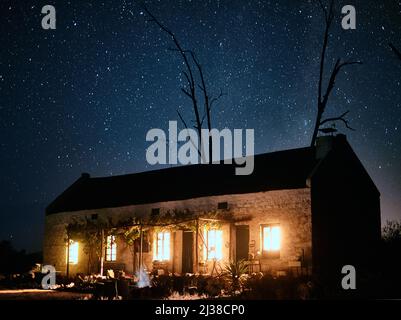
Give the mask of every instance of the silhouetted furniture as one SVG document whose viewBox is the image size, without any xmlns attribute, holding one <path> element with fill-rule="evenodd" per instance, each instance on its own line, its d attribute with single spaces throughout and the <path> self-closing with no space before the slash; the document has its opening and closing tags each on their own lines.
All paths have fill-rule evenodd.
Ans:
<svg viewBox="0 0 401 320">
<path fill-rule="evenodd" d="M 104 265 L 104 270 L 105 276 L 107 274 L 107 270 L 113 270 L 115 275 L 116 275 L 121 271 L 125 271 L 125 263 L 107 262 L 105 262 Z"/>
<path fill-rule="evenodd" d="M 121 296 L 124 300 L 128 298 L 129 296 L 130 291 L 129 286 L 129 280 L 127 279 L 118 279 L 117 282 L 117 292 L 118 296 Z"/>
<path fill-rule="evenodd" d="M 112 300 L 117 297 L 117 281 L 114 279 L 110 279 L 108 280 L 100 281 L 95 284 L 95 286 L 94 299 L 98 300 L 103 298 L 107 298 L 108 300 Z"/>
</svg>

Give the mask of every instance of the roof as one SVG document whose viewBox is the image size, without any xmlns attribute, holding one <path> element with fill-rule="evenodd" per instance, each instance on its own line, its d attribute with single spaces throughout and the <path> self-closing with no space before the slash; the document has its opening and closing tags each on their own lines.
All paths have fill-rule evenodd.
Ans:
<svg viewBox="0 0 401 320">
<path fill-rule="evenodd" d="M 255 155 L 254 160 L 254 170 L 252 174 L 243 176 L 235 175 L 236 164 L 205 164 L 181 166 L 132 174 L 106 177 L 91 177 L 87 174 L 84 174 L 49 205 L 46 210 L 47 215 L 62 212 L 115 207 L 195 198 L 209 196 L 250 193 L 273 190 L 294 189 L 306 187 L 307 178 L 317 163 L 315 156 L 315 148 L 309 147 Z"/>
</svg>

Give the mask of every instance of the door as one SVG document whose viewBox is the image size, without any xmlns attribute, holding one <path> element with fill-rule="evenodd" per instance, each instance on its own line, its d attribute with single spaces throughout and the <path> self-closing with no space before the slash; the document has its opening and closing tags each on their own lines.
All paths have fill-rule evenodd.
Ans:
<svg viewBox="0 0 401 320">
<path fill-rule="evenodd" d="M 193 245 L 193 234 L 195 234 L 191 231 L 184 231 L 183 234 L 183 238 L 182 259 L 182 272 L 183 274 L 188 273 L 193 273 L 193 254 L 194 250 Z"/>
<path fill-rule="evenodd" d="M 249 257 L 249 226 L 247 225 L 238 225 L 240 226 L 236 226 L 236 260 L 238 261 L 243 259 L 248 261 Z"/>
</svg>

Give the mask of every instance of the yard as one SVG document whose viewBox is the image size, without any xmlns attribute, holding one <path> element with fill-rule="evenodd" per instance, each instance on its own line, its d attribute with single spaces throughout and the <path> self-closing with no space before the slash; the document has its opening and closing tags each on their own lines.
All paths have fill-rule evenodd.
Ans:
<svg viewBox="0 0 401 320">
<path fill-rule="evenodd" d="M 92 294 L 72 292 L 66 292 L 54 290 L 30 289 L 19 289 L 15 290 L 0 290 L 0 300 L 87 300 L 92 298 Z"/>
</svg>

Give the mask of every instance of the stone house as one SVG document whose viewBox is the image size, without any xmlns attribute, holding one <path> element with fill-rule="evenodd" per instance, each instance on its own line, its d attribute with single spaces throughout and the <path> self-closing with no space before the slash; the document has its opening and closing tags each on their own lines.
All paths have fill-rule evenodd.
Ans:
<svg viewBox="0 0 401 320">
<path fill-rule="evenodd" d="M 111 232 L 105 234 L 100 256 L 95 259 L 98 267 L 94 271 L 109 269 L 122 269 L 129 273 L 135 272 L 141 264 L 147 271 L 162 270 L 173 273 L 199 273 L 212 274 L 220 271 L 226 262 L 244 259 L 249 261 L 251 270 L 281 274 L 290 272 L 323 274 L 340 273 L 343 265 L 349 264 L 362 268 L 372 265 L 380 238 L 380 193 L 349 144 L 344 135 L 319 137 L 316 146 L 255 155 L 254 173 L 247 176 L 235 176 L 233 165 L 195 165 L 176 167 L 128 175 L 94 178 L 85 173 L 46 208 L 44 247 L 44 263 L 52 265 L 63 274 L 88 273 L 88 255 L 80 241 L 67 238 L 66 227 L 72 221 L 97 221 L 101 219 L 115 222 L 135 218 L 146 222 L 141 229 L 140 246 L 135 239 L 136 253 L 132 251 L 129 245 Z M 168 212 L 182 212 L 197 228 L 177 227 L 180 222 L 154 226 L 150 223 Z M 210 212 L 215 217 L 230 217 L 211 219 Z"/>
</svg>

